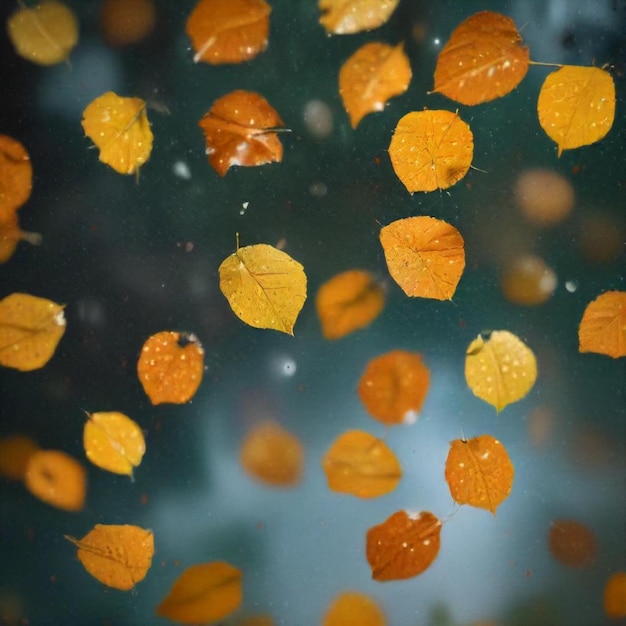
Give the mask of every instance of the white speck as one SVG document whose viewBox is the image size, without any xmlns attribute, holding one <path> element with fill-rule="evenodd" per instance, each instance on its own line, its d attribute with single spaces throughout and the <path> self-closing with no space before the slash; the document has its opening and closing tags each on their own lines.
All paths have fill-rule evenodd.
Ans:
<svg viewBox="0 0 626 626">
<path fill-rule="evenodd" d="M 181 179 L 185 180 L 189 180 L 191 177 L 191 173 L 189 168 L 187 164 L 183 161 L 177 161 L 172 165 L 172 170 L 175 176 Z"/>
<path fill-rule="evenodd" d="M 565 282 L 565 287 L 568 292 L 573 293 L 577 290 L 578 286 L 578 281 L 574 280 L 570 280 Z"/>
<path fill-rule="evenodd" d="M 242 203 L 242 207 L 240 211 L 239 212 L 240 215 L 244 215 L 249 205 L 249 202 L 247 201 Z"/>
</svg>

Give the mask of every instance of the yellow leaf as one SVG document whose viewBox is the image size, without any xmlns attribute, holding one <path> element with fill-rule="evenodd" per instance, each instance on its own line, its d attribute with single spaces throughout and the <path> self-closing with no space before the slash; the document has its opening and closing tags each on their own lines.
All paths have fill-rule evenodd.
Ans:
<svg viewBox="0 0 626 626">
<path fill-rule="evenodd" d="M 93 464 L 103 469 L 114 473 L 132 475 L 133 469 L 140 464 L 145 450 L 145 442 L 142 430 L 136 423 L 124 414 L 117 412 L 97 412 L 95 413 L 87 413 L 89 419 L 85 424 L 83 438 L 84 446 L 87 457 Z"/>
<path fill-rule="evenodd" d="M 284 252 L 266 244 L 258 244 L 237 249 L 235 253 L 225 259 L 219 267 L 220 289 L 228 301 L 234 313 L 247 324 L 256 328 L 266 328 L 273 329 L 293 335 L 293 330 L 297 317 L 305 302 L 307 281 L 303 266 Z"/>
<path fill-rule="evenodd" d="M 347 591 L 339 594 L 328 608 L 321 626 L 386 626 L 386 620 L 383 613 L 375 601 L 368 596 L 359 592 Z"/>
<path fill-rule="evenodd" d="M 329 34 L 352 34 L 377 28 L 387 22 L 400 0 L 319 0 L 318 4 L 321 13 L 320 22 Z"/>
<path fill-rule="evenodd" d="M 66 323 L 63 312 L 64 307 L 49 300 L 22 293 L 13 293 L 0 301 L 0 365 L 24 371 L 30 371 L 43 367 L 53 355 L 58 344 L 65 331 Z"/>
</svg>

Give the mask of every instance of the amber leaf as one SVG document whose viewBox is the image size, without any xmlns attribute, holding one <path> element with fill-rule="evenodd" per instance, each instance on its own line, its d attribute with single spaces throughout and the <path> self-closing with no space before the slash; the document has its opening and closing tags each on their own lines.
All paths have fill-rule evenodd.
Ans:
<svg viewBox="0 0 626 626">
<path fill-rule="evenodd" d="M 96 524 L 92 530 L 82 539 L 76 539 L 66 534 L 65 538 L 72 542 L 78 548 L 77 555 L 86 570 L 95 578 L 102 583 L 110 587 L 125 591 L 133 589 L 135 585 L 143 580 L 151 566 L 154 552 L 154 539 L 152 531 L 131 525 L 108 525 Z"/>
<path fill-rule="evenodd" d="M 126 46 L 135 44 L 143 40 L 153 32 L 157 18 L 155 5 L 153 0 L 104 0 L 101 6 L 100 15 L 100 25 L 104 39 L 110 46 Z"/>
<path fill-rule="evenodd" d="M 592 565 L 596 559 L 598 551 L 596 537 L 592 530 L 578 521 L 565 519 L 557 519 L 551 523 L 548 538 L 549 548 L 554 557 L 562 564 L 572 568 L 587 567 Z"/>
<path fill-rule="evenodd" d="M 426 511 L 414 514 L 400 510 L 393 514 L 384 522 L 369 529 L 366 536 L 366 556 L 372 572 L 372 578 L 380 582 L 411 578 L 424 572 L 434 561 L 440 549 L 440 534 L 442 524 L 436 516 Z"/>
<path fill-rule="evenodd" d="M 15 434 L 0 439 L 0 476 L 13 480 L 23 480 L 25 475 L 28 463 L 33 453 L 39 450 L 39 447 L 35 441 L 28 436 L 24 435 Z"/>
<path fill-rule="evenodd" d="M 377 28 L 387 22 L 400 0 L 319 0 L 319 8 L 321 13 L 320 22 L 325 28 L 329 34 L 352 34 Z"/>
<path fill-rule="evenodd" d="M 14 216 L 15 212 L 29 199 L 32 187 L 32 167 L 29 155 L 23 145 L 18 141 L 6 135 L 0 135 L 0 223 L 4 222 Z"/>
<path fill-rule="evenodd" d="M 376 602 L 366 594 L 354 591 L 345 591 L 336 596 L 327 610 L 321 626 L 386 626 L 386 620 L 382 611 Z"/>
<path fill-rule="evenodd" d="M 580 352 L 591 352 L 603 354 L 616 358 L 626 356 L 626 291 L 609 291 L 602 294 L 588 305 L 585 310 L 578 331 Z"/>
<path fill-rule="evenodd" d="M 626 571 L 616 572 L 610 576 L 605 585 L 604 592 L 604 606 L 605 614 L 611 619 L 618 619 L 626 617 Z"/>
<path fill-rule="evenodd" d="M 0 218 L 0 263 L 4 263 L 10 259 L 15 251 L 17 244 L 21 241 L 26 241 L 34 245 L 40 244 L 42 240 L 41 234 L 24 231 L 20 229 L 17 212 L 5 218 Z"/>
</svg>

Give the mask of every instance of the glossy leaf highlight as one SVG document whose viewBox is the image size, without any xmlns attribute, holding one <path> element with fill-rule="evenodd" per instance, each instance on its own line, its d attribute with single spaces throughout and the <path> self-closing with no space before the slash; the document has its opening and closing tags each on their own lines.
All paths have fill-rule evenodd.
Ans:
<svg viewBox="0 0 626 626">
<path fill-rule="evenodd" d="M 607 291 L 587 305 L 578 328 L 579 346 L 579 352 L 592 352 L 607 355 L 613 358 L 626 357 L 626 291 Z"/>
<path fill-rule="evenodd" d="M 321 13 L 320 22 L 329 34 L 352 34 L 377 28 L 387 22 L 400 0 L 319 0 L 318 5 Z"/>
</svg>

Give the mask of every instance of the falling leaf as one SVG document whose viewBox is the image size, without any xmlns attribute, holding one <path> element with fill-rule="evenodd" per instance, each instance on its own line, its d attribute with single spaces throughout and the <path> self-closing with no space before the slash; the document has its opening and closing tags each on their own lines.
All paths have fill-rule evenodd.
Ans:
<svg viewBox="0 0 626 626">
<path fill-rule="evenodd" d="M 100 24 L 105 41 L 112 46 L 126 46 L 138 43 L 148 37 L 154 29 L 156 21 L 156 10 L 153 0 L 104 0 L 101 7 L 100 16 Z"/>
<path fill-rule="evenodd" d="M 220 176 L 224 176 L 231 166 L 241 166 L 252 167 L 282 161 L 283 148 L 276 132 L 277 128 L 285 126 L 278 114 L 262 96 L 256 93 L 242 90 L 236 90 L 216 100 L 211 108 L 198 123 L 205 136 L 207 154 L 211 165 Z"/>
<path fill-rule="evenodd" d="M 525 76 L 529 66 L 529 48 L 521 45 L 522 39 L 512 19 L 501 14 L 489 11 L 482 11 L 464 20 L 453 32 L 449 40 L 439 54 L 435 70 L 433 92 L 441 93 L 451 99 L 466 105 L 474 105 L 490 101 L 503 96 L 515 89 Z"/>
<path fill-rule="evenodd" d="M 330 489 L 335 492 L 350 494 L 360 498 L 375 498 L 386 494 L 394 490 L 401 479 L 402 473 L 400 464 L 396 456 L 383 441 L 366 432 L 358 430 L 350 430 L 338 436 L 322 460 L 322 464 Z"/>
<path fill-rule="evenodd" d="M 211 64 L 240 63 L 250 60 L 266 49 L 268 43 L 270 6 L 263 0 L 200 0 L 194 8 L 187 21 L 186 31 L 191 40 L 195 53 L 194 62 L 203 61 Z"/>
<path fill-rule="evenodd" d="M 558 519 L 551 523 L 548 539 L 549 548 L 554 557 L 562 564 L 572 568 L 585 567 L 592 565 L 597 556 L 597 543 L 595 535 L 587 526 L 577 521 L 565 519 Z"/>
<path fill-rule="evenodd" d="M 447 189 L 462 179 L 470 168 L 473 156 L 473 135 L 469 127 L 457 114 L 444 110 L 426 110 L 411 112 L 402 117 L 396 126 L 389 148 L 389 154 L 395 173 L 411 194 L 417 191 L 426 192 Z"/>
<path fill-rule="evenodd" d="M 376 319 L 384 307 L 385 297 L 383 288 L 378 284 L 370 273 L 360 270 L 350 270 L 336 275 L 319 288 L 316 298 L 316 308 L 321 324 L 324 337 L 330 340 L 337 340 L 356 330 L 367 327 L 372 321 Z"/>
<path fill-rule="evenodd" d="M 13 293 L 0 301 L 0 365 L 24 371 L 29 371 L 41 368 L 49 361 L 65 331 L 66 323 L 63 312 L 63 306 L 46 299 L 22 293 Z"/>
<path fill-rule="evenodd" d="M 549 74 L 541 87 L 537 105 L 539 123 L 548 136 L 557 144 L 559 157 L 564 149 L 573 149 L 600 141 L 611 129 L 615 114 L 615 87 L 611 75 L 606 71 L 596 67 L 564 66 L 558 70 Z"/>
<path fill-rule="evenodd" d="M 27 201 L 30 196 L 32 187 L 32 167 L 29 155 L 23 145 L 15 139 L 5 135 L 0 135 L 0 223 L 4 222 L 14 216 L 15 212 Z"/>
<path fill-rule="evenodd" d="M 329 34 L 352 34 L 377 28 L 386 23 L 398 4 L 400 0 L 319 0 L 318 4 L 321 13 L 320 22 Z"/>
<path fill-rule="evenodd" d="M 284 252 L 266 244 L 258 244 L 241 248 L 225 259 L 219 267 L 220 289 L 228 301 L 234 313 L 245 323 L 256 328 L 274 329 L 292 335 L 294 325 L 306 299 L 307 281 L 303 266 Z"/>
<path fill-rule="evenodd" d="M 495 515 L 497 507 L 507 498 L 511 491 L 514 475 L 514 468 L 506 450 L 500 441 L 489 435 L 482 435 L 468 440 L 458 439 L 452 440 L 445 467 L 445 477 L 454 501 L 459 504 L 466 504 L 488 510 Z"/>
<path fill-rule="evenodd" d="M 289 487 L 294 485 L 300 480 L 304 461 L 304 449 L 299 439 L 284 429 L 274 421 L 266 421 L 258 424 L 248 433 L 243 442 L 240 451 L 240 460 L 243 467 L 251 476 L 267 484 L 280 487 Z"/>
<path fill-rule="evenodd" d="M 78 22 L 73 12 L 65 5 L 54 0 L 45 0 L 30 8 L 22 6 L 9 18 L 7 25 L 9 36 L 18 55 L 34 63 L 45 66 L 53 65 L 65 61 L 78 40 Z"/>
<path fill-rule="evenodd" d="M 604 608 L 606 616 L 612 619 L 626 618 L 626 572 L 621 571 L 615 573 L 610 576 L 605 585 L 604 592 Z"/>
<path fill-rule="evenodd" d="M 11 258 L 17 246 L 20 241 L 25 241 L 34 245 L 40 245 L 42 238 L 40 234 L 31 232 L 24 231 L 20 228 L 16 212 L 5 219 L 0 219 L 0 263 L 4 263 Z"/>
<path fill-rule="evenodd" d="M 353 591 L 347 591 L 341 593 L 335 598 L 326 612 L 321 626 L 386 626 L 386 620 L 384 615 L 377 603 L 365 594 Z"/>
<path fill-rule="evenodd" d="M 505 269 L 501 281 L 501 287 L 504 297 L 511 303 L 523 306 L 536 306 L 548 301 L 553 294 L 558 282 L 556 273 L 540 256 L 525 254 L 515 257 Z"/>
<path fill-rule="evenodd" d="M 383 248 L 389 272 L 396 282 L 408 296 L 430 298 L 440 300 L 451 300 L 465 267 L 464 240 L 458 230 L 444 221 L 425 216 L 398 219 L 380 230 L 380 241 Z"/>
<path fill-rule="evenodd" d="M 31 454 L 28 461 L 24 477 L 24 481 L 27 488 L 32 494 L 44 502 L 57 508 L 73 512 L 82 510 L 86 493 L 86 473 L 82 465 L 72 457 L 62 451 L 52 450 L 38 450 Z"/>
<path fill-rule="evenodd" d="M 146 112 L 146 102 L 139 98 L 119 96 L 113 92 L 109 91 L 93 100 L 84 110 L 82 124 L 85 133 L 100 150 L 99 160 L 107 164 L 120 174 L 134 174 L 149 158 L 152 150 L 153 136 Z"/>
<path fill-rule="evenodd" d="M 492 331 L 486 338 L 481 334 L 467 347 L 465 365 L 465 375 L 468 386 L 476 396 L 494 406 L 498 412 L 508 405 L 525 397 L 533 387 L 537 376 L 537 366 L 534 353 L 516 336 L 508 331 Z"/>
<path fill-rule="evenodd" d="M 626 356 L 626 291 L 607 291 L 590 303 L 585 310 L 578 331 L 580 352 L 592 352 L 606 355 L 616 358 Z"/>
<path fill-rule="evenodd" d="M 358 393 L 361 400 L 370 415 L 388 426 L 411 423 L 415 421 L 426 397 L 430 382 L 430 373 L 419 354 L 401 350 L 394 350 L 373 359 L 369 362 L 359 382 Z"/>
<path fill-rule="evenodd" d="M 29 460 L 33 453 L 39 450 L 37 443 L 29 436 L 16 434 L 5 437 L 0 440 L 0 476 L 13 480 L 23 480 L 25 476 L 26 471 Z"/>
<path fill-rule="evenodd" d="M 194 624 L 212 622 L 222 619 L 234 611 L 240 606 L 242 599 L 242 572 L 237 568 L 225 562 L 217 561 L 208 563 L 194 565 L 185 570 L 175 582 L 166 598 L 161 602 L 156 611 L 158 616 L 163 617 L 186 624 Z"/>
<path fill-rule="evenodd" d="M 410 63 L 402 44 L 393 46 L 378 42 L 371 42 L 362 46 L 341 66 L 339 77 L 339 92 L 353 128 L 357 127 L 361 119 L 369 113 L 382 111 L 387 101 L 392 97 L 403 94 L 408 88 L 412 75 Z"/>
<path fill-rule="evenodd" d="M 411 578 L 424 572 L 434 561 L 440 549 L 440 534 L 442 524 L 436 516 L 426 511 L 414 514 L 400 510 L 393 514 L 384 522 L 369 529 L 366 536 L 366 556 L 372 572 L 372 579 L 381 582 Z"/>
<path fill-rule="evenodd" d="M 134 468 L 140 465 L 145 449 L 145 442 L 142 430 L 132 419 L 119 412 L 97 412 L 87 413 L 88 419 L 84 425 L 83 441 L 87 458 L 95 465 L 105 470 L 119 474 L 132 475 Z"/>
<path fill-rule="evenodd" d="M 77 546 L 77 555 L 86 570 L 95 578 L 106 586 L 125 591 L 133 589 L 135 585 L 143 580 L 151 566 L 154 552 L 154 539 L 152 531 L 131 525 L 108 525 L 96 524 L 92 530 L 80 540 L 66 535 L 64 537 Z"/>
<path fill-rule="evenodd" d="M 200 343 L 195 335 L 170 331 L 161 331 L 148 338 L 142 347 L 137 367 L 139 380 L 153 405 L 165 403 L 183 404 L 189 401 L 195 394 L 202 380 L 204 365 L 204 351 Z"/>
</svg>

